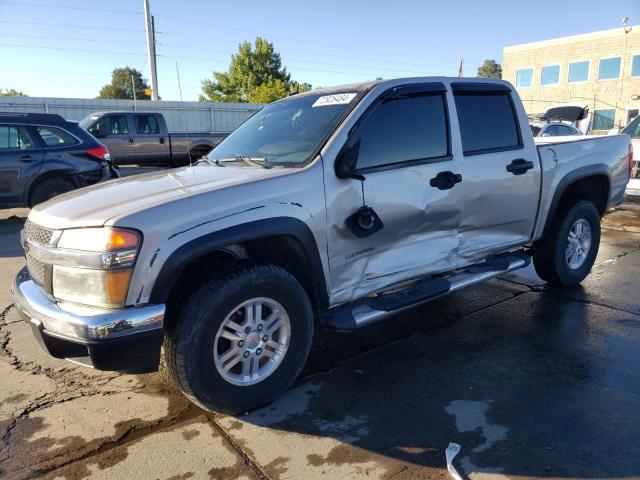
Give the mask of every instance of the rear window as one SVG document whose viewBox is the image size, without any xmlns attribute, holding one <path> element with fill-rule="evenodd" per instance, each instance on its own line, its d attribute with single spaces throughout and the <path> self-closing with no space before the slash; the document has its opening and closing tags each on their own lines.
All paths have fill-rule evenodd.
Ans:
<svg viewBox="0 0 640 480">
<path fill-rule="evenodd" d="M 515 110 L 509 94 L 505 92 L 495 93 L 484 93 L 465 92 L 455 94 L 455 100 L 460 128 L 463 150 L 465 155 L 470 155 L 521 148 L 521 140 Z"/>
<path fill-rule="evenodd" d="M 154 115 L 136 115 L 135 120 L 136 130 L 138 134 L 159 134 L 160 131 L 157 119 Z"/>
<path fill-rule="evenodd" d="M 59 147 L 73 145 L 79 143 L 79 141 L 68 133 L 61 129 L 53 127 L 38 127 L 37 131 L 45 145 L 48 147 Z"/>
</svg>

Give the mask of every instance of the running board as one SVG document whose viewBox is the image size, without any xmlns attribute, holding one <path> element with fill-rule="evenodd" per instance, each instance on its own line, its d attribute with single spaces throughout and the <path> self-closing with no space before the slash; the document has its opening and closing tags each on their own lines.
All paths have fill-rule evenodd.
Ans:
<svg viewBox="0 0 640 480">
<path fill-rule="evenodd" d="M 342 305 L 330 310 L 326 315 L 324 320 L 328 328 L 338 331 L 351 331 L 378 321 L 404 310 L 450 294 L 527 266 L 530 262 L 530 253 L 523 251 L 518 251 L 498 256 L 481 263 L 457 270 L 450 275 L 419 281 L 411 286 L 397 292 L 370 297 L 364 301 Z"/>
</svg>

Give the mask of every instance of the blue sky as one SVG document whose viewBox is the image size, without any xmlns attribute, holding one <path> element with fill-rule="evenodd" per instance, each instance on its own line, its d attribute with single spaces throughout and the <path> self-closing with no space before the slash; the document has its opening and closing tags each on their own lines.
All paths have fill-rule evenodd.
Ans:
<svg viewBox="0 0 640 480">
<path fill-rule="evenodd" d="M 179 65 L 184 100 L 196 100 L 200 91 L 200 82 L 215 70 L 225 70 L 239 42 L 262 36 L 273 42 L 294 79 L 321 86 L 361 81 L 381 76 L 385 78 L 439 74 L 456 76 L 461 54 L 465 59 L 465 75 L 472 76 L 485 58 L 501 59 L 503 46 L 618 27 L 622 17 L 628 16 L 634 25 L 640 23 L 640 3 L 636 0 L 569 0 L 553 2 L 464 0 L 456 1 L 397 0 L 393 1 L 363 0 L 342 1 L 328 0 L 318 3 L 275 0 L 263 1 L 149 0 L 157 29 L 159 93 L 166 101 L 179 99 L 175 62 Z M 96 97 L 101 86 L 109 82 L 112 68 L 128 65 L 138 69 L 148 78 L 142 0 L 112 0 L 101 2 L 62 0 L 0 0 L 0 88 L 17 88 L 31 96 Z"/>
</svg>

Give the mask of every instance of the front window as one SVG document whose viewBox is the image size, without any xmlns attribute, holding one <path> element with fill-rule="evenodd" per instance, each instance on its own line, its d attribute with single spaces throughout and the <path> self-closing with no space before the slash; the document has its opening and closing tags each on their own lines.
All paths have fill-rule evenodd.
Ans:
<svg viewBox="0 0 640 480">
<path fill-rule="evenodd" d="M 541 85 L 550 85 L 559 84 L 560 65 L 551 65 L 542 67 L 541 74 Z"/>
<path fill-rule="evenodd" d="M 207 155 L 207 159 L 215 162 L 244 159 L 268 166 L 302 167 L 320 147 L 347 111 L 357 100 L 357 94 L 353 92 L 342 92 L 333 94 L 309 94 L 287 98 L 266 106 L 251 117 L 226 138 Z"/>
<path fill-rule="evenodd" d="M 516 87 L 532 87 L 533 72 L 533 68 L 527 68 L 525 69 L 520 69 L 516 71 Z"/>
<path fill-rule="evenodd" d="M 616 79 L 620 77 L 621 61 L 621 57 L 613 57 L 611 58 L 605 58 L 600 60 L 599 69 L 598 80 Z"/>
<path fill-rule="evenodd" d="M 640 116 L 638 116 L 628 125 L 621 132 L 628 135 L 634 139 L 640 139 Z"/>
</svg>

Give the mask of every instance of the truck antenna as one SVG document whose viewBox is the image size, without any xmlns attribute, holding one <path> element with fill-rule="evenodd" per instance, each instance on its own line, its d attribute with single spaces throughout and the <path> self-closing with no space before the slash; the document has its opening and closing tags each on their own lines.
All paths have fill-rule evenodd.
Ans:
<svg viewBox="0 0 640 480">
<path fill-rule="evenodd" d="M 183 120 L 185 137 L 187 137 L 187 126 L 186 113 L 183 100 L 181 86 L 179 71 L 178 63 L 176 60 L 176 70 L 179 92 L 181 105 L 181 109 L 183 113 Z M 192 166 L 192 160 L 191 151 L 188 152 L 189 160 L 189 165 Z"/>
</svg>

